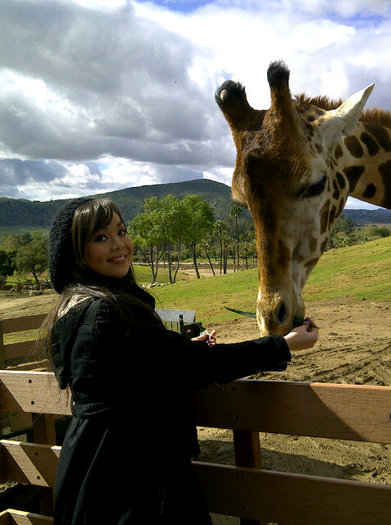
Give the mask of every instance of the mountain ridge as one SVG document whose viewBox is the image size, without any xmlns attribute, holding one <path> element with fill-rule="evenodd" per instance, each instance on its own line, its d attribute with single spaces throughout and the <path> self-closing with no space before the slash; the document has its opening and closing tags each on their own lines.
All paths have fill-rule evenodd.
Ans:
<svg viewBox="0 0 391 525">
<path fill-rule="evenodd" d="M 126 220 L 131 220 L 139 213 L 144 212 L 144 199 L 155 196 L 161 198 L 169 194 L 181 199 L 190 194 L 197 194 L 202 196 L 214 207 L 216 218 L 222 218 L 226 216 L 227 210 L 232 203 L 230 186 L 207 179 L 194 179 L 196 180 L 173 183 L 139 186 L 103 193 L 86 195 L 86 197 L 108 197 L 115 201 L 120 208 Z M 56 211 L 67 201 L 73 199 L 62 199 L 46 201 L 32 201 L 25 199 L 13 199 L 6 197 L 0 197 L 0 227 L 15 226 L 49 227 Z"/>
<path fill-rule="evenodd" d="M 190 181 L 138 186 L 103 193 L 87 195 L 90 197 L 107 197 L 113 199 L 118 205 L 127 221 L 132 219 L 139 213 L 144 212 L 144 200 L 155 196 L 161 198 L 169 194 L 181 199 L 190 194 L 202 195 L 214 208 L 216 219 L 224 219 L 227 215 L 229 208 L 232 204 L 231 189 L 228 185 L 207 179 L 195 179 Z M 46 201 L 31 201 L 27 199 L 14 199 L 0 196 L 0 227 L 48 228 L 55 213 L 63 203 L 73 199 L 62 199 Z M 372 210 L 364 209 L 352 209 L 346 208 L 343 213 L 344 218 L 349 217 L 356 223 L 361 225 L 370 224 L 391 224 L 391 210 L 380 208 Z"/>
</svg>

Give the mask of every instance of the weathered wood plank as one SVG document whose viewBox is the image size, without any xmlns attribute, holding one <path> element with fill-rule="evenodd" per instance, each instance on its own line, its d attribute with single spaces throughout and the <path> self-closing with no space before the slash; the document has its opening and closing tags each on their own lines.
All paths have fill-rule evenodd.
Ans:
<svg viewBox="0 0 391 525">
<path fill-rule="evenodd" d="M 3 478 L 2 481 L 15 481 L 20 483 L 46 487 L 54 487 L 57 465 L 61 447 L 9 440 L 0 440 L 2 456 L 2 466 L 0 474 Z"/>
<path fill-rule="evenodd" d="M 5 359 L 8 360 L 15 359 L 23 357 L 30 357 L 31 360 L 33 360 L 33 354 L 34 348 L 36 341 L 34 340 L 30 340 L 28 341 L 24 341 L 6 344 L 4 348 L 5 348 Z"/>
<path fill-rule="evenodd" d="M 6 319 L 2 319 L 3 331 L 4 334 L 15 332 L 30 330 L 39 328 L 47 316 L 47 312 L 43 314 L 38 314 L 29 316 L 12 318 Z"/>
<path fill-rule="evenodd" d="M 322 384 L 318 383 L 299 383 L 240 380 L 222 387 L 214 385 L 205 389 L 200 389 L 196 395 L 197 425 L 260 432 L 266 432 L 338 439 L 391 443 L 391 387 Z M 46 372 L 24 372 L 0 371 L 0 388 L 1 410 L 66 415 L 70 414 L 70 395 L 59 390 L 54 375 Z"/>
<path fill-rule="evenodd" d="M 53 524 L 53 518 L 48 516 L 11 509 L 8 509 L 7 513 L 8 512 L 10 520 L 8 523 L 11 525 L 49 525 Z"/>
<path fill-rule="evenodd" d="M 8 511 L 4 511 L 0 512 L 0 525 L 13 525 L 11 521 L 11 519 L 10 515 Z"/>
<path fill-rule="evenodd" d="M 296 383 L 273 381 L 240 380 L 226 385 L 213 385 L 205 389 L 198 390 L 196 395 L 197 425 L 213 427 L 306 436 L 387 443 L 391 443 L 391 387 L 310 383 Z"/>
<path fill-rule="evenodd" d="M 200 485 L 210 511 L 221 514 L 225 514 L 251 520 L 276 523 L 280 525 L 301 525 L 305 524 L 318 525 L 332 524 L 355 525 L 377 525 L 389 523 L 391 514 L 391 486 L 292 474 L 194 462 L 194 464 Z"/>
<path fill-rule="evenodd" d="M 235 457 L 235 463 L 237 466 L 261 469 L 261 450 L 259 437 L 259 433 L 257 432 L 234 430 L 233 433 L 233 437 Z M 245 518 L 241 518 L 240 525 L 261 525 L 260 520 L 250 520 Z"/>
<path fill-rule="evenodd" d="M 37 413 L 63 415 L 71 415 L 70 402 L 70 393 L 59 390 L 55 375 L 49 372 L 13 371 L 2 370 L 0 373 L 0 398 L 1 402 L 0 409 L 8 411 L 21 411 L 29 413 Z"/>
<path fill-rule="evenodd" d="M 195 469 L 203 492 L 211 512 L 236 516 L 243 519 L 268 521 L 281 524 L 300 525 L 307 523 L 323 525 L 327 523 L 340 523 L 346 525 L 377 525 L 388 522 L 391 511 L 391 486 L 284 473 L 247 468 L 194 462 Z M 60 451 L 60 447 L 2 440 L 0 444 L 3 450 L 4 465 L 7 479 L 42 486 L 53 486 Z"/>
</svg>

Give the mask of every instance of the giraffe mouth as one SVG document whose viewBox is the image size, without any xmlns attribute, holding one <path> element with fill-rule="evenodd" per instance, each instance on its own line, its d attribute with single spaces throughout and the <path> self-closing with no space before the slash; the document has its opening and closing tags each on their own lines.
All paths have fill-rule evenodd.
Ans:
<svg viewBox="0 0 391 525">
<path fill-rule="evenodd" d="M 305 320 L 302 316 L 298 316 L 296 315 L 293 319 L 292 324 L 292 328 L 294 328 L 303 325 Z"/>
<path fill-rule="evenodd" d="M 291 329 L 302 325 L 309 320 L 310 326 L 317 327 L 314 322 L 310 320 L 301 316 L 295 315 L 292 322 L 292 325 Z M 224 308 L 236 314 L 237 314 L 255 319 L 256 319 L 256 314 L 251 312 L 248 312 L 231 308 L 227 307 Z"/>
</svg>

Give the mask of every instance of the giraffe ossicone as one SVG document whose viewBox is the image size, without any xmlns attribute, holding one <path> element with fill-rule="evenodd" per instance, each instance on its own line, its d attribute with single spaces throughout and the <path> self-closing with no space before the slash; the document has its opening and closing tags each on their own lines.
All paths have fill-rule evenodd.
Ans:
<svg viewBox="0 0 391 525">
<path fill-rule="evenodd" d="M 349 195 L 382 207 L 391 208 L 391 115 L 384 111 L 370 110 L 363 114 L 363 108 L 373 88 L 373 84 L 342 102 L 335 103 L 324 97 L 309 99 L 302 95 L 292 99 L 289 87 L 289 70 L 283 62 L 273 62 L 269 67 L 267 75 L 271 96 L 271 107 L 267 110 L 254 110 L 247 101 L 245 89 L 239 82 L 225 81 L 216 92 L 216 101 L 230 126 L 237 153 L 232 182 L 232 198 L 250 210 L 255 225 L 259 273 L 259 288 L 257 302 L 257 319 L 261 334 L 286 334 L 291 328 L 294 317 L 304 317 L 305 308 L 301 295 L 305 283 L 327 245 L 333 225 L 342 212 Z"/>
</svg>

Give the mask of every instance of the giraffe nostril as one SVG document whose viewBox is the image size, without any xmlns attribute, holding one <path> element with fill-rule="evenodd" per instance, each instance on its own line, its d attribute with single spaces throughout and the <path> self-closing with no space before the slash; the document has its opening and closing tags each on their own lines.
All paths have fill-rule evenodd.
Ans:
<svg viewBox="0 0 391 525">
<path fill-rule="evenodd" d="M 285 318 L 287 313 L 287 309 L 284 302 L 283 301 L 280 305 L 280 306 L 277 313 L 277 318 L 280 324 L 282 324 Z"/>
</svg>

